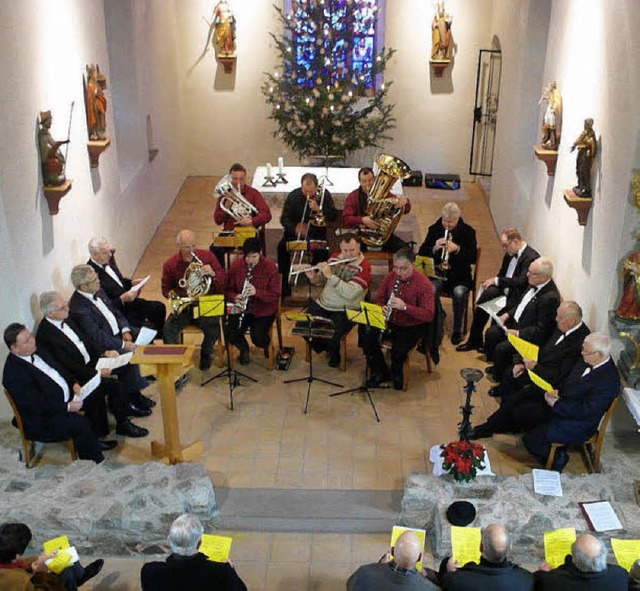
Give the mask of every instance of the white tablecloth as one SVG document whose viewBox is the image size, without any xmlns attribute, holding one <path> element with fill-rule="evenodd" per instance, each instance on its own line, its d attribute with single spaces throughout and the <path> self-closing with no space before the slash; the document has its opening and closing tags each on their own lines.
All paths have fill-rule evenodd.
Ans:
<svg viewBox="0 0 640 591">
<path fill-rule="evenodd" d="M 435 445 L 430 449 L 429 460 L 434 464 L 433 469 L 433 475 L 437 476 L 441 476 L 449 473 L 443 469 L 444 458 L 440 456 L 442 450 L 440 445 Z M 487 449 L 485 447 L 485 469 L 477 471 L 477 476 L 491 476 L 496 475 L 491 471 L 491 467 Z"/>
</svg>

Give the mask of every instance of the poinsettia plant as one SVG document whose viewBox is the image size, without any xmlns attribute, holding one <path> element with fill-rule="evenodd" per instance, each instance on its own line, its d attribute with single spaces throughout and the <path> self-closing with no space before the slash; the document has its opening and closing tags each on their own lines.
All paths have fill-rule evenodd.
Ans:
<svg viewBox="0 0 640 591">
<path fill-rule="evenodd" d="M 443 468 L 451 474 L 456 481 L 461 481 L 468 482 L 476 477 L 477 471 L 485 468 L 485 447 L 477 442 L 464 441 L 457 441 L 441 446 L 442 451 L 440 455 L 443 459 Z"/>
</svg>

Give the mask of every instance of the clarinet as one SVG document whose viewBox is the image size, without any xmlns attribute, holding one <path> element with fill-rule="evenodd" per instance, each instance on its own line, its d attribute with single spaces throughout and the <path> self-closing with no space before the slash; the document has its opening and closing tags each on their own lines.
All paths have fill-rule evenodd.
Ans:
<svg viewBox="0 0 640 591">
<path fill-rule="evenodd" d="M 386 306 L 389 307 L 392 298 L 396 297 L 399 291 L 400 283 L 400 279 L 396 278 L 392 291 L 388 300 Z M 393 313 L 393 309 L 389 308 L 388 312 L 385 315 L 385 321 L 389 321 Z"/>
<path fill-rule="evenodd" d="M 248 307 L 248 303 L 249 297 L 245 293 L 247 288 L 251 283 L 253 268 L 253 266 L 247 265 L 247 274 L 243 286 L 241 294 L 244 296 L 238 325 L 238 329 L 241 330 L 243 320 Z"/>
</svg>

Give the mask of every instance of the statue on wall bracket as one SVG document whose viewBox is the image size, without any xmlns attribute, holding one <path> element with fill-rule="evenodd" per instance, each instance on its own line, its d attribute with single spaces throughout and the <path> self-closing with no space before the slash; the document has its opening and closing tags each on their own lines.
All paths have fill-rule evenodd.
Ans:
<svg viewBox="0 0 640 591">
<path fill-rule="evenodd" d="M 97 168 L 100 154 L 110 145 L 110 140 L 107 135 L 106 126 L 107 98 L 104 91 L 107 88 L 106 77 L 101 73 L 98 64 L 90 64 L 86 66 L 86 74 L 84 80 L 84 88 L 85 108 L 88 134 L 89 138 L 88 147 L 91 168 Z"/>
<path fill-rule="evenodd" d="M 444 0 L 439 0 L 437 3 L 436 14 L 433 19 L 431 28 L 432 34 L 431 56 L 430 61 L 435 73 L 436 77 L 441 77 L 444 70 L 451 62 L 454 50 L 454 45 L 451 28 L 452 24 L 452 17 L 445 11 Z"/>
<path fill-rule="evenodd" d="M 66 155 L 62 153 L 60 147 L 69 144 L 70 140 L 71 119 L 74 103 L 71 104 L 68 136 L 66 140 L 56 141 L 51 134 L 50 130 L 53 120 L 51 111 L 41 111 L 39 115 L 38 147 L 40 158 L 45 196 L 48 202 L 50 215 L 58 214 L 58 203 L 71 189 L 72 181 L 66 178 Z"/>
<path fill-rule="evenodd" d="M 594 122 L 592 118 L 587 118 L 584 122 L 584 127 L 583 131 L 575 140 L 571 148 L 572 153 L 577 147 L 578 153 L 576 163 L 577 185 L 572 189 L 576 196 L 586 198 L 592 196 L 592 185 L 591 180 L 593 163 L 597 154 L 597 141 L 593 127 Z"/>
<path fill-rule="evenodd" d="M 539 103 L 547 102 L 543 116 L 542 127 L 542 138 L 541 143 L 535 146 L 534 150 L 537 158 L 546 164 L 548 176 L 554 176 L 556 166 L 561 135 L 562 117 L 562 98 L 555 81 L 550 81 L 544 88 Z"/>
<path fill-rule="evenodd" d="M 207 21 L 210 27 L 208 37 L 207 46 L 210 40 L 215 50 L 217 60 L 223 64 L 225 73 L 231 73 L 236 59 L 236 20 L 230 7 L 227 0 L 220 0 L 213 10 L 211 21 Z"/>
</svg>

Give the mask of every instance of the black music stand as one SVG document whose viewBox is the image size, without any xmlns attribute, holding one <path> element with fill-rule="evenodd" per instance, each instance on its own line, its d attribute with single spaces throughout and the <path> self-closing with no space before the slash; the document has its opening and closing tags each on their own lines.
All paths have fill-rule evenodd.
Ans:
<svg viewBox="0 0 640 591">
<path fill-rule="evenodd" d="M 352 394 L 359 392 L 365 393 L 373 410 L 376 421 L 381 422 L 374 402 L 372 398 L 370 389 L 367 385 L 367 378 L 369 371 L 368 357 L 365 354 L 365 366 L 363 378 L 360 386 L 346 390 L 330 394 L 330 397 L 336 397 L 345 394 Z M 367 308 L 363 307 L 360 312 L 350 319 L 367 327 L 372 328 L 372 325 L 369 318 L 369 312 Z"/>
<path fill-rule="evenodd" d="M 335 331 L 332 320 L 326 323 L 326 328 L 321 329 L 313 324 L 316 317 L 310 314 L 300 314 L 298 318 L 306 323 L 296 327 L 297 335 L 307 339 L 309 344 L 309 373 L 307 377 L 285 380 L 284 384 L 306 381 L 308 384 L 306 401 L 304 414 L 307 414 L 309 405 L 310 393 L 312 383 L 316 381 L 339 388 L 343 387 L 342 385 L 323 379 L 315 377 L 313 373 L 313 343 L 314 339 L 323 338 L 331 338 Z"/>
<path fill-rule="evenodd" d="M 250 376 L 231 367 L 231 353 L 229 340 L 223 329 L 222 331 L 227 358 L 226 367 L 222 371 L 201 383 L 201 387 L 202 387 L 219 378 L 228 378 L 228 382 L 230 401 L 230 410 L 234 410 L 234 405 L 233 392 L 236 387 L 242 385 L 240 381 L 240 377 L 247 379 L 257 384 L 258 380 Z M 225 314 L 223 307 L 223 311 L 219 316 L 224 319 L 229 314 Z"/>
<path fill-rule="evenodd" d="M 473 428 L 470 420 L 474 407 L 471 403 L 472 392 L 475 392 L 475 384 L 482 379 L 484 375 L 481 370 L 474 368 L 465 368 L 460 371 L 462 377 L 466 382 L 465 388 L 466 398 L 465 405 L 460 407 L 462 415 L 462 421 L 458 424 L 459 430 L 459 437 L 460 441 L 469 441 Z"/>
</svg>

